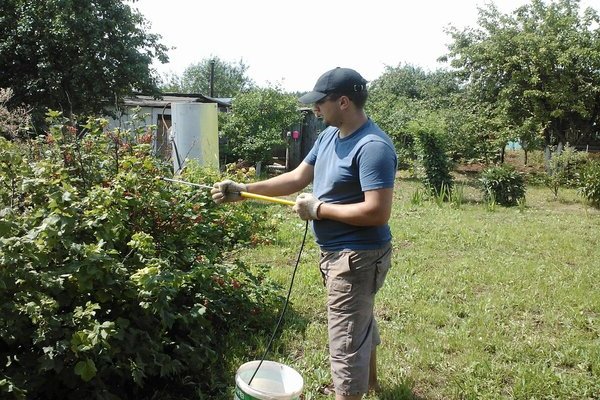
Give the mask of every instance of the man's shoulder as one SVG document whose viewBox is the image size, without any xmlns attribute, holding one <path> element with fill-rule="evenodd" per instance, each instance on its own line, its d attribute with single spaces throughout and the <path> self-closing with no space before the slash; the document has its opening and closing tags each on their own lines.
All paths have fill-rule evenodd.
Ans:
<svg viewBox="0 0 600 400">
<path fill-rule="evenodd" d="M 374 154 L 378 158 L 386 158 L 397 159 L 396 149 L 393 142 L 389 136 L 374 123 L 365 130 L 363 135 L 357 144 L 356 148 L 358 156 L 367 155 L 370 159 Z"/>
<path fill-rule="evenodd" d="M 359 147 L 370 147 L 383 148 L 388 149 L 395 152 L 395 148 L 393 142 L 389 136 L 384 132 L 378 128 L 377 129 L 366 131 L 360 139 L 358 143 Z"/>
<path fill-rule="evenodd" d="M 331 139 L 336 137 L 339 130 L 338 128 L 331 126 L 327 126 L 324 130 L 319 133 L 317 140 L 322 143 L 322 142 L 326 142 L 331 140 Z"/>
<path fill-rule="evenodd" d="M 392 143 L 390 136 L 384 131 L 373 121 L 369 119 L 368 123 L 367 123 L 363 132 L 363 138 L 375 139 L 379 138 L 379 139 L 389 143 Z"/>
</svg>

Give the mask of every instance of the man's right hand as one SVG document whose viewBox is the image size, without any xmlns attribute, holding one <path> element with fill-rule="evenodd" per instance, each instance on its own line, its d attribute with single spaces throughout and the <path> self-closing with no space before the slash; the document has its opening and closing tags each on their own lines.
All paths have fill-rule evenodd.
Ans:
<svg viewBox="0 0 600 400">
<path fill-rule="evenodd" d="M 239 201 L 244 199 L 239 193 L 243 191 L 246 192 L 247 188 L 245 184 L 239 183 L 229 180 L 224 181 L 215 183 L 211 192 L 213 201 L 219 204 L 226 202 L 234 202 Z"/>
</svg>

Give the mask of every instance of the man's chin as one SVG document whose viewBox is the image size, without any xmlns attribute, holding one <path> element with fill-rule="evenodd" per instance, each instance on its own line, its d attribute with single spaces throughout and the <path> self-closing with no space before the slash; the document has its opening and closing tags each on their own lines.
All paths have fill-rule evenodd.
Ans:
<svg viewBox="0 0 600 400">
<path fill-rule="evenodd" d="M 322 116 L 321 116 L 317 118 L 321 121 L 322 121 L 326 128 L 327 127 L 331 126 L 331 123 L 323 118 Z"/>
</svg>

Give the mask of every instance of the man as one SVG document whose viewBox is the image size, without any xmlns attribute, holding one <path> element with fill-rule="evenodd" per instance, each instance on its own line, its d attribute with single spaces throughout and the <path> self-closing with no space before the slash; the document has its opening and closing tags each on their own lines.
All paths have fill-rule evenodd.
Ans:
<svg viewBox="0 0 600 400">
<path fill-rule="evenodd" d="M 304 104 L 314 104 L 314 111 L 328 126 L 319 136 L 310 152 L 296 169 L 268 180 L 247 184 L 225 181 L 217 183 L 212 191 L 216 203 L 241 200 L 240 191 L 272 196 L 288 195 L 302 190 L 312 182 L 313 194 L 300 193 L 293 208 L 303 220 L 311 220 L 316 240 L 321 249 L 320 268 L 328 294 L 327 306 L 330 361 L 336 400 L 348 400 L 361 399 L 368 390 L 378 388 L 376 365 L 376 347 L 380 342 L 377 326 L 373 316 L 374 297 L 383 282 L 391 263 L 391 233 L 387 224 L 391 211 L 397 159 L 392 141 L 365 113 L 364 108 L 367 98 L 366 80 L 357 72 L 351 69 L 338 67 L 323 74 L 318 80 L 313 90 L 299 99 Z"/>
</svg>

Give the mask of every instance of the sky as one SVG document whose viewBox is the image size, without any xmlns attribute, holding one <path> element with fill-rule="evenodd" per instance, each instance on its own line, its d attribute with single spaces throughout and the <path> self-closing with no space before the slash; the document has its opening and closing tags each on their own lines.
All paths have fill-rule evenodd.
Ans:
<svg viewBox="0 0 600 400">
<path fill-rule="evenodd" d="M 385 70 L 386 66 L 394 67 L 409 64 L 431 71 L 448 66 L 436 60 L 447 52 L 451 37 L 444 31 L 451 25 L 460 29 L 477 26 L 478 7 L 485 7 L 489 0 L 305 0 L 295 2 L 284 0 L 228 0 L 224 1 L 178 0 L 139 0 L 131 5 L 139 10 L 151 24 L 148 31 L 162 35 L 161 43 L 169 47 L 169 63 L 152 65 L 160 75 L 174 73 L 179 75 L 190 65 L 215 56 L 226 62 L 237 64 L 240 60 L 248 67 L 247 76 L 260 86 L 277 86 L 289 92 L 309 91 L 323 72 L 339 66 L 353 68 L 369 81 L 376 80 Z M 499 0 L 494 3 L 502 13 L 509 13 L 530 1 L 527 0 Z M 600 12 L 600 0 L 581 0 L 580 8 L 593 7 Z"/>
</svg>

